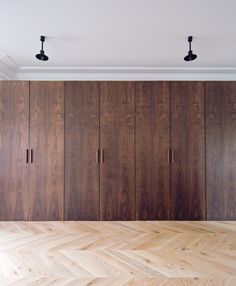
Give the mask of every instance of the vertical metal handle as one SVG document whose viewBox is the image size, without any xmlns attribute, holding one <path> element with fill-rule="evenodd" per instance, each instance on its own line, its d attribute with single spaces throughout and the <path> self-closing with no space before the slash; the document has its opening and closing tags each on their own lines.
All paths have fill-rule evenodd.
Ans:
<svg viewBox="0 0 236 286">
<path fill-rule="evenodd" d="M 101 163 L 104 163 L 104 149 L 101 149 Z"/>
<path fill-rule="evenodd" d="M 33 163 L 33 149 L 31 149 L 31 163 Z"/>
<path fill-rule="evenodd" d="M 175 153 L 174 149 L 171 149 L 172 153 L 171 151 L 171 163 L 174 164 L 174 160 L 175 158 L 174 155 L 175 157 Z"/>
<path fill-rule="evenodd" d="M 28 165 L 29 161 L 29 149 L 26 149 L 26 162 Z"/>
<path fill-rule="evenodd" d="M 98 148 L 96 151 L 96 163 L 100 163 L 100 151 Z"/>
<path fill-rule="evenodd" d="M 167 163 L 170 164 L 171 164 L 170 158 L 171 156 L 170 152 L 171 154 L 171 149 L 168 149 L 167 154 Z"/>
</svg>

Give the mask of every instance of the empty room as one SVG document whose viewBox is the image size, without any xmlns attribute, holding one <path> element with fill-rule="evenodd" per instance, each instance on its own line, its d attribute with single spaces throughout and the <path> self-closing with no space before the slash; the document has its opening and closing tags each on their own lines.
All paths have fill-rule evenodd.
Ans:
<svg viewBox="0 0 236 286">
<path fill-rule="evenodd" d="M 0 223 L 0 286 L 203 286 L 236 286 L 236 31 L 236 0 L 69 0 L 0 0 Z"/>
</svg>

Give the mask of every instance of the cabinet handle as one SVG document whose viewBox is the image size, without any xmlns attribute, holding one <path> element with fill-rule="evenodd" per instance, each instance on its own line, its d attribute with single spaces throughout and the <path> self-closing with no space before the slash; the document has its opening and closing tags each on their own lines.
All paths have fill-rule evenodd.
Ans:
<svg viewBox="0 0 236 286">
<path fill-rule="evenodd" d="M 100 163 L 100 151 L 98 148 L 96 151 L 96 163 Z"/>
<path fill-rule="evenodd" d="M 31 149 L 31 163 L 33 163 L 33 149 Z"/>
<path fill-rule="evenodd" d="M 104 149 L 101 149 L 101 163 L 104 163 Z"/>
<path fill-rule="evenodd" d="M 171 163 L 174 164 L 175 154 L 175 153 L 174 149 L 171 149 L 172 153 L 171 151 Z"/>
<path fill-rule="evenodd" d="M 26 162 L 28 165 L 29 161 L 29 149 L 26 149 Z"/>
<path fill-rule="evenodd" d="M 171 164 L 171 149 L 168 149 L 167 154 L 167 163 L 170 164 Z"/>
</svg>

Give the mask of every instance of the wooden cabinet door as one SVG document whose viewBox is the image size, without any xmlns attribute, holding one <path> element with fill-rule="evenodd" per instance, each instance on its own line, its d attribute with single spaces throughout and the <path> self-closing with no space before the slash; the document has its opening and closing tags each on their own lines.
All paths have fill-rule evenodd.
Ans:
<svg viewBox="0 0 236 286">
<path fill-rule="evenodd" d="M 100 182 L 101 220 L 130 220 L 134 218 L 134 91 L 134 82 L 101 82 L 100 87 L 100 143 L 101 149 L 105 151 L 102 155 L 104 162 L 100 164 Z"/>
<path fill-rule="evenodd" d="M 33 153 L 30 159 L 30 181 L 29 204 L 29 214 L 30 220 L 63 220 L 64 204 L 64 82 L 47 82 L 30 82 L 30 146 Z"/>
<path fill-rule="evenodd" d="M 66 82 L 65 85 L 65 220 L 99 220 L 99 166 L 98 157 L 99 141 L 99 82 Z"/>
<path fill-rule="evenodd" d="M 29 146 L 29 83 L 22 81 L 0 81 L 0 220 L 26 220 L 28 217 L 28 177 L 29 165 L 26 161 L 26 151 Z"/>
<path fill-rule="evenodd" d="M 171 215 L 172 219 L 191 220 L 200 220 L 205 218 L 205 141 L 204 106 L 204 82 L 172 82 L 171 87 L 171 147 L 173 151 L 173 163 L 171 169 Z"/>
<path fill-rule="evenodd" d="M 136 128 L 135 133 L 135 145 L 136 155 L 135 159 L 136 165 L 136 218 L 139 220 L 159 220 L 170 219 L 170 167 L 168 159 L 169 143 L 169 83 L 165 82 L 137 82 L 135 98 L 136 102 L 136 111 L 135 116 L 136 120 L 135 124 Z"/>
<path fill-rule="evenodd" d="M 207 179 L 206 183 L 207 199 L 207 218 L 210 220 L 236 220 L 236 82 L 207 82 L 206 85 L 206 165 Z"/>
</svg>

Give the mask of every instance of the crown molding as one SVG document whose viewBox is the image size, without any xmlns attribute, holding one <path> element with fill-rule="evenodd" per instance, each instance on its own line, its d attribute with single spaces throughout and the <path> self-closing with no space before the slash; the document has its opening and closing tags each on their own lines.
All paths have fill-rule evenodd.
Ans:
<svg viewBox="0 0 236 286">
<path fill-rule="evenodd" d="M 236 68 L 229 68 L 225 67 L 221 68 L 187 68 L 183 67 L 179 68 L 168 67 L 170 68 L 162 67 L 158 68 L 152 67 L 44 67 L 22 66 L 18 64 L 8 55 L 0 57 L 0 79 L 3 80 L 100 80 L 98 81 L 107 80 L 125 80 L 129 81 L 136 80 L 159 81 L 157 80 L 178 81 L 188 80 L 191 81 L 197 80 L 204 81 L 236 81 Z"/>
<path fill-rule="evenodd" d="M 3 80 L 8 80 L 15 79 L 17 74 L 17 72 L 19 68 L 18 64 L 8 55 L 5 55 L 0 57 L 0 78 Z"/>
<path fill-rule="evenodd" d="M 175 80 L 195 80 L 208 81 L 212 80 L 219 81 L 223 81 L 227 80 L 234 81 L 236 80 L 236 68 L 156 68 L 138 67 L 134 68 L 130 67 L 82 67 L 79 68 L 75 67 L 48 67 L 44 68 L 30 67 L 20 67 L 15 76 L 17 79 L 28 80 L 168 80 L 172 81 Z"/>
</svg>

